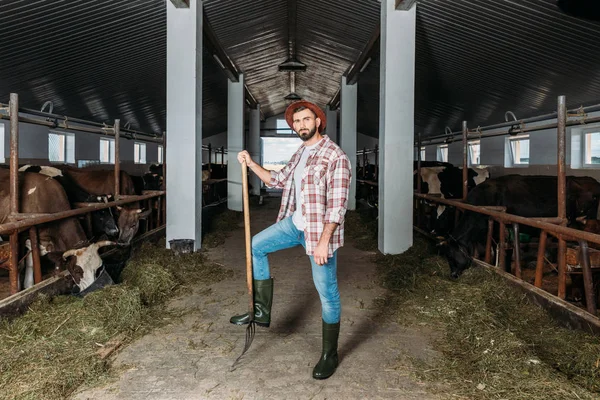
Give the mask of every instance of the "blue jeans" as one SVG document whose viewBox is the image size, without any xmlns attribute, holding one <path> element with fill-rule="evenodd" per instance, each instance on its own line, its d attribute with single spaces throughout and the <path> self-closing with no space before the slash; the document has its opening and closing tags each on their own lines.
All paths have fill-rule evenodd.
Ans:
<svg viewBox="0 0 600 400">
<path fill-rule="evenodd" d="M 288 217 L 257 234 L 252 239 L 253 278 L 257 280 L 271 279 L 268 260 L 268 254 L 276 251 L 301 245 L 305 247 L 304 232 L 297 229 L 293 222 L 292 217 Z M 320 266 L 315 263 L 313 256 L 309 256 L 312 267 L 313 281 L 320 297 L 322 309 L 322 318 L 326 323 L 331 324 L 340 322 L 341 307 L 337 281 L 337 250 L 325 265 Z"/>
</svg>

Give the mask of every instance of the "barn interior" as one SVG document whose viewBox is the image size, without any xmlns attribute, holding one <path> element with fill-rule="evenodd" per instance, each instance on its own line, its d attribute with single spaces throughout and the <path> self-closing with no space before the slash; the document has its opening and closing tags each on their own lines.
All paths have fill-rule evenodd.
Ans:
<svg viewBox="0 0 600 400">
<path fill-rule="evenodd" d="M 77 355 L 92 365 L 59 386 L 57 376 L 39 371 L 30 385 L 8 384 L 21 378 L 15 356 L 5 359 L 7 398 L 37 397 L 86 399 L 155 398 L 463 398 L 597 398 L 600 392 L 597 336 L 600 332 L 600 231 L 597 225 L 600 173 L 600 6 L 587 0 L 458 1 L 414 0 L 279 0 L 35 1 L 5 0 L 0 3 L 0 159 L 0 201 L 4 210 L 0 223 L 0 311 L 8 327 L 0 336 L 10 344 L 20 321 L 13 313 L 57 315 L 43 334 L 93 330 L 93 319 L 84 323 L 57 311 L 62 302 L 34 303 L 35 298 L 67 293 L 73 308 L 94 295 L 72 296 L 74 287 L 128 300 L 130 285 L 170 275 L 138 298 L 157 325 L 128 325 L 126 334 L 115 329 L 94 342 L 107 352 Z M 315 103 L 326 115 L 325 134 L 348 155 L 352 168 L 346 216 L 346 244 L 339 251 L 337 272 L 342 302 L 339 368 L 330 380 L 311 380 L 310 373 L 321 350 L 321 307 L 302 246 L 269 255 L 275 293 L 273 322 L 269 330 L 257 328 L 254 343 L 235 368 L 229 368 L 243 348 L 245 328 L 229 324 L 229 317 L 248 307 L 244 210 L 249 213 L 252 235 L 270 226 L 277 218 L 283 190 L 270 188 L 248 169 L 249 207 L 244 206 L 244 171 L 235 157 L 244 149 L 265 169 L 280 170 L 303 142 L 284 119 L 287 106 L 302 99 Z M 557 212 L 524 215 L 514 203 L 474 203 L 467 194 L 484 183 L 509 176 L 548 176 L 557 178 L 534 195 L 540 210 L 550 197 Z M 496 222 L 484 226 L 479 248 L 458 247 L 473 262 L 457 280 L 445 244 L 460 240 L 459 220 L 474 211 Z M 44 228 L 71 218 L 81 225 L 86 244 L 48 247 Z M 61 183 L 70 207 L 30 205 L 32 194 L 55 198 L 31 173 Z M 66 260 L 85 251 L 100 255 L 89 286 Z M 489 313 L 512 320 L 489 320 L 469 301 L 455 296 L 461 291 L 487 305 L 500 301 L 510 304 Z M 120 371 L 112 382 L 93 379 L 99 361 L 107 371 Z M 593 180 L 575 200 L 570 190 L 574 177 Z M 473 366 L 474 381 L 452 370 L 452 365 Z M 457 211 L 441 232 L 442 206 Z M 540 338 L 519 328 L 529 321 L 539 323 Z M 494 352 L 496 364 L 469 361 L 467 352 L 482 359 Z M 119 227 L 117 237 L 107 236 L 106 215 Z M 497 343 L 518 336 L 519 344 L 498 349 Z M 451 184 L 441 179 L 440 170 L 454 173 Z M 498 290 L 497 300 L 480 293 Z M 50 260 L 53 247 L 64 256 Z M 534 348 L 516 358 L 517 348 Z M 593 206 L 580 211 L 588 196 Z"/>
</svg>

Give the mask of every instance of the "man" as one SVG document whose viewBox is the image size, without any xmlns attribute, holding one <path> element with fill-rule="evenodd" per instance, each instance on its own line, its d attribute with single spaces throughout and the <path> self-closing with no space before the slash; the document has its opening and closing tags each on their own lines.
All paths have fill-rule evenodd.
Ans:
<svg viewBox="0 0 600 400">
<path fill-rule="evenodd" d="M 351 168 L 349 158 L 327 135 L 322 134 L 326 124 L 326 117 L 322 110 L 314 104 L 306 101 L 299 101 L 289 105 L 284 115 L 288 124 L 304 142 L 285 167 L 278 172 L 266 170 L 252 160 L 248 152 L 244 150 L 238 154 L 238 160 L 245 163 L 267 186 L 283 189 L 282 201 L 276 223 L 253 237 L 252 242 L 254 301 L 254 319 L 258 325 L 266 327 L 270 326 L 270 317 L 273 293 L 273 281 L 270 275 L 267 255 L 276 251 L 302 245 L 310 259 L 314 284 L 320 296 L 322 311 L 323 348 L 321 358 L 313 370 L 313 378 L 326 379 L 334 373 L 338 363 L 337 345 L 339 336 L 341 308 L 337 280 L 337 249 L 343 245 L 344 222 L 351 178 Z M 232 323 L 240 325 L 250 322 L 247 313 L 230 318 Z"/>
</svg>

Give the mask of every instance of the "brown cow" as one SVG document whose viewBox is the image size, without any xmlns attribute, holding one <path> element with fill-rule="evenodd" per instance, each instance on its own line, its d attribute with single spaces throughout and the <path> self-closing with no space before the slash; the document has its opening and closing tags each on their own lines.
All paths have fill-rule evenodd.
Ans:
<svg viewBox="0 0 600 400">
<path fill-rule="evenodd" d="M 114 178 L 114 170 L 99 170 L 81 169 L 68 166 L 60 166 L 59 168 L 67 175 L 73 179 L 83 190 L 95 195 L 114 194 L 115 181 Z M 138 203 L 133 203 L 125 207 L 118 207 L 119 215 L 117 223 L 119 228 L 119 234 L 118 243 L 121 245 L 128 245 L 138 231 L 140 219 L 145 219 L 149 214 L 151 210 L 145 211 L 140 208 Z M 120 182 L 119 189 L 121 195 L 136 195 L 133 181 L 128 173 L 124 171 L 120 171 Z"/>
<path fill-rule="evenodd" d="M 19 184 L 20 188 L 19 201 L 19 211 L 23 213 L 53 213 L 70 210 L 71 208 L 67 195 L 60 183 L 41 174 L 24 172 L 19 174 Z M 76 218 L 70 218 L 52 223 L 41 225 L 38 230 L 40 251 L 42 255 L 55 251 L 63 252 L 85 244 L 87 240 L 84 230 Z M 9 169 L 0 169 L 0 223 L 8 222 L 10 206 Z M 26 262 L 25 287 L 30 287 L 33 283 L 33 270 L 31 262 Z"/>
</svg>

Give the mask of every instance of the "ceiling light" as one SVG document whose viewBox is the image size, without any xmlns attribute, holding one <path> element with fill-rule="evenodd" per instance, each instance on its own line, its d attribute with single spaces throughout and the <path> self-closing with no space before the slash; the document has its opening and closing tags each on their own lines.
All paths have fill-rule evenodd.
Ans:
<svg viewBox="0 0 600 400">
<path fill-rule="evenodd" d="M 288 100 L 297 101 L 302 99 L 299 95 L 294 92 L 292 92 L 283 98 L 286 100 Z"/>
<path fill-rule="evenodd" d="M 306 69 L 306 65 L 294 57 L 290 57 L 284 62 L 279 65 L 279 71 L 305 71 Z"/>
</svg>

